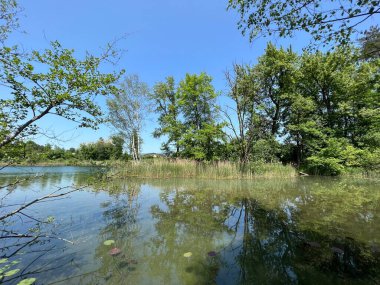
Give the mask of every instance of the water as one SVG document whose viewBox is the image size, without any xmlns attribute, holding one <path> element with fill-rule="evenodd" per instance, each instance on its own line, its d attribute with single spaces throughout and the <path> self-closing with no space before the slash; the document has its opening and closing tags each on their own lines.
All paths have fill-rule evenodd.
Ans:
<svg viewBox="0 0 380 285">
<path fill-rule="evenodd" d="M 8 265 L 8 270 L 21 269 L 12 276 L 3 278 L 3 284 L 15 284 L 22 279 L 33 277 L 37 279 L 36 284 L 312 284 L 380 284 L 380 183 L 372 180 L 360 180 L 304 177 L 295 179 L 242 181 L 174 180 L 148 180 L 138 179 L 110 180 L 102 186 L 95 168 L 52 167 L 42 168 L 7 168 L 0 173 L 0 185 L 10 184 L 17 179 L 22 181 L 18 187 L 10 186 L 0 190 L 1 215 L 17 207 L 21 204 L 43 196 L 62 187 L 84 185 L 88 180 L 94 185 L 72 193 L 67 197 L 58 197 L 48 202 L 38 203 L 23 211 L 27 216 L 19 215 L 6 224 L 0 224 L 0 258 L 10 256 L 0 267 Z M 33 237 L 3 238 L 10 233 L 25 233 Z M 35 229 L 36 221 L 29 217 L 43 221 L 50 218 L 50 222 Z M 29 180 L 30 172 L 45 174 Z M 107 246 L 103 243 L 107 240 L 114 240 L 115 244 Z M 114 256 L 110 254 L 115 247 L 121 252 Z"/>
</svg>

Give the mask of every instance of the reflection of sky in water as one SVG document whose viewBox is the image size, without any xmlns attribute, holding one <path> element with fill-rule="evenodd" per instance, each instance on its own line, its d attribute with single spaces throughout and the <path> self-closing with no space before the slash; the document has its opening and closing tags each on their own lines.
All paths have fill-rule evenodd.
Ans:
<svg viewBox="0 0 380 285">
<path fill-rule="evenodd" d="M 126 179 L 122 181 L 110 181 L 104 186 L 110 189 L 110 193 L 90 188 L 71 194 L 67 197 L 32 206 L 25 213 L 43 221 L 49 216 L 55 216 L 55 222 L 42 228 L 46 233 L 75 242 L 70 244 L 58 239 L 41 239 L 41 243 L 26 247 L 19 252 L 26 252 L 11 259 L 21 259 L 20 268 L 27 267 L 24 273 L 35 272 L 24 277 L 36 277 L 41 284 L 238 284 L 312 284 L 348 282 L 352 284 L 368 284 L 379 278 L 378 272 L 372 268 L 380 264 L 376 256 L 379 252 L 380 223 L 379 218 L 380 189 L 377 184 L 370 181 L 310 178 L 304 179 L 239 181 L 175 180 L 146 180 Z M 45 176 L 24 182 L 3 200 L 3 205 L 18 204 L 43 196 L 62 186 L 83 184 L 91 174 L 92 168 L 70 167 L 38 167 L 33 171 L 44 172 Z M 16 167 L 0 174 L 0 184 L 4 185 L 30 171 L 30 169 Z M 13 230 L 23 232 L 33 226 L 33 222 L 23 216 L 24 223 L 14 220 Z M 121 249 L 121 254 L 113 257 L 108 253 L 111 248 L 102 243 L 110 238 L 116 241 L 114 246 Z M 15 248 L 0 251 L 0 255 L 9 254 Z M 4 239 L 0 239 L 0 245 L 3 250 L 7 244 Z M 0 213 L 11 209 L 2 207 Z M 183 256 L 188 252 L 192 253 L 190 257 Z M 7 193 L 3 188 L 0 193 Z"/>
</svg>

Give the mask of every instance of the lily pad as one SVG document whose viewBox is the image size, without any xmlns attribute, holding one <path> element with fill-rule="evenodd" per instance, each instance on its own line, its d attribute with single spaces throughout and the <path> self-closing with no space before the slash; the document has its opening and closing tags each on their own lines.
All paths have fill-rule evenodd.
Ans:
<svg viewBox="0 0 380 285">
<path fill-rule="evenodd" d="M 185 252 L 183 256 L 187 258 L 191 257 L 192 256 L 192 252 L 186 252 L 186 254 Z"/>
<path fill-rule="evenodd" d="M 104 240 L 104 245 L 109 246 L 115 243 L 115 241 L 113 240 L 106 240 L 105 242 Z"/>
<path fill-rule="evenodd" d="M 19 282 L 17 285 L 31 285 L 35 283 L 36 279 L 37 278 L 29 278 L 25 279 Z"/>
<path fill-rule="evenodd" d="M 6 277 L 9 277 L 14 275 L 20 271 L 20 269 L 13 269 L 15 270 L 11 270 L 9 271 L 4 273 L 5 278 Z"/>
<path fill-rule="evenodd" d="M 121 253 L 121 249 L 114 247 L 116 248 L 111 249 L 108 253 L 110 254 L 108 255 L 114 256 L 119 255 Z"/>
</svg>

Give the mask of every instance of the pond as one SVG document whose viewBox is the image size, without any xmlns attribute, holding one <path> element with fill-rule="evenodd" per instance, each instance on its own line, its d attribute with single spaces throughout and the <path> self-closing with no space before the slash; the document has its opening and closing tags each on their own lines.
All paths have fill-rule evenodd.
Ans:
<svg viewBox="0 0 380 285">
<path fill-rule="evenodd" d="M 341 179 L 308 177 L 287 179 L 227 180 L 136 179 L 110 180 L 106 183 L 100 183 L 98 169 L 78 167 L 49 167 L 19 168 L 6 168 L 0 172 L 0 185 L 10 185 L 0 190 L 0 216 L 19 207 L 24 203 L 71 185 L 78 187 L 90 181 L 91 185 L 65 196 L 42 201 L 33 205 L 6 223 L 0 224 L 0 275 L 13 270 L 14 275 L 2 277 L 1 284 L 17 284 L 21 279 L 36 278 L 36 284 L 319 284 L 380 284 L 380 182 L 372 180 Z M 8 238 L 15 234 L 28 233 L 25 237 Z M 11 184 L 16 180 L 20 181 L 18 188 Z M 40 173 L 36 177 L 30 178 L 30 173 Z M 36 227 L 37 221 L 46 221 Z"/>
</svg>

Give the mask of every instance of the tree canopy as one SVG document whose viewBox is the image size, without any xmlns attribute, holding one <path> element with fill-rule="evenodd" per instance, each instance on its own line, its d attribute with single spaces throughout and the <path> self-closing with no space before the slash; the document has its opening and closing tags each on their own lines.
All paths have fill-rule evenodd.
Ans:
<svg viewBox="0 0 380 285">
<path fill-rule="evenodd" d="M 282 37 L 293 36 L 296 31 L 304 31 L 310 34 L 314 41 L 320 42 L 327 44 L 334 42 L 341 44 L 346 44 L 350 42 L 351 35 L 361 30 L 361 24 L 371 18 L 377 17 L 380 13 L 380 0 L 332 0 L 328 1 L 320 0 L 292 0 L 288 1 L 280 0 L 229 0 L 228 8 L 236 10 L 240 14 L 240 19 L 238 23 L 238 28 L 252 40 L 260 36 L 274 35 Z"/>
</svg>

